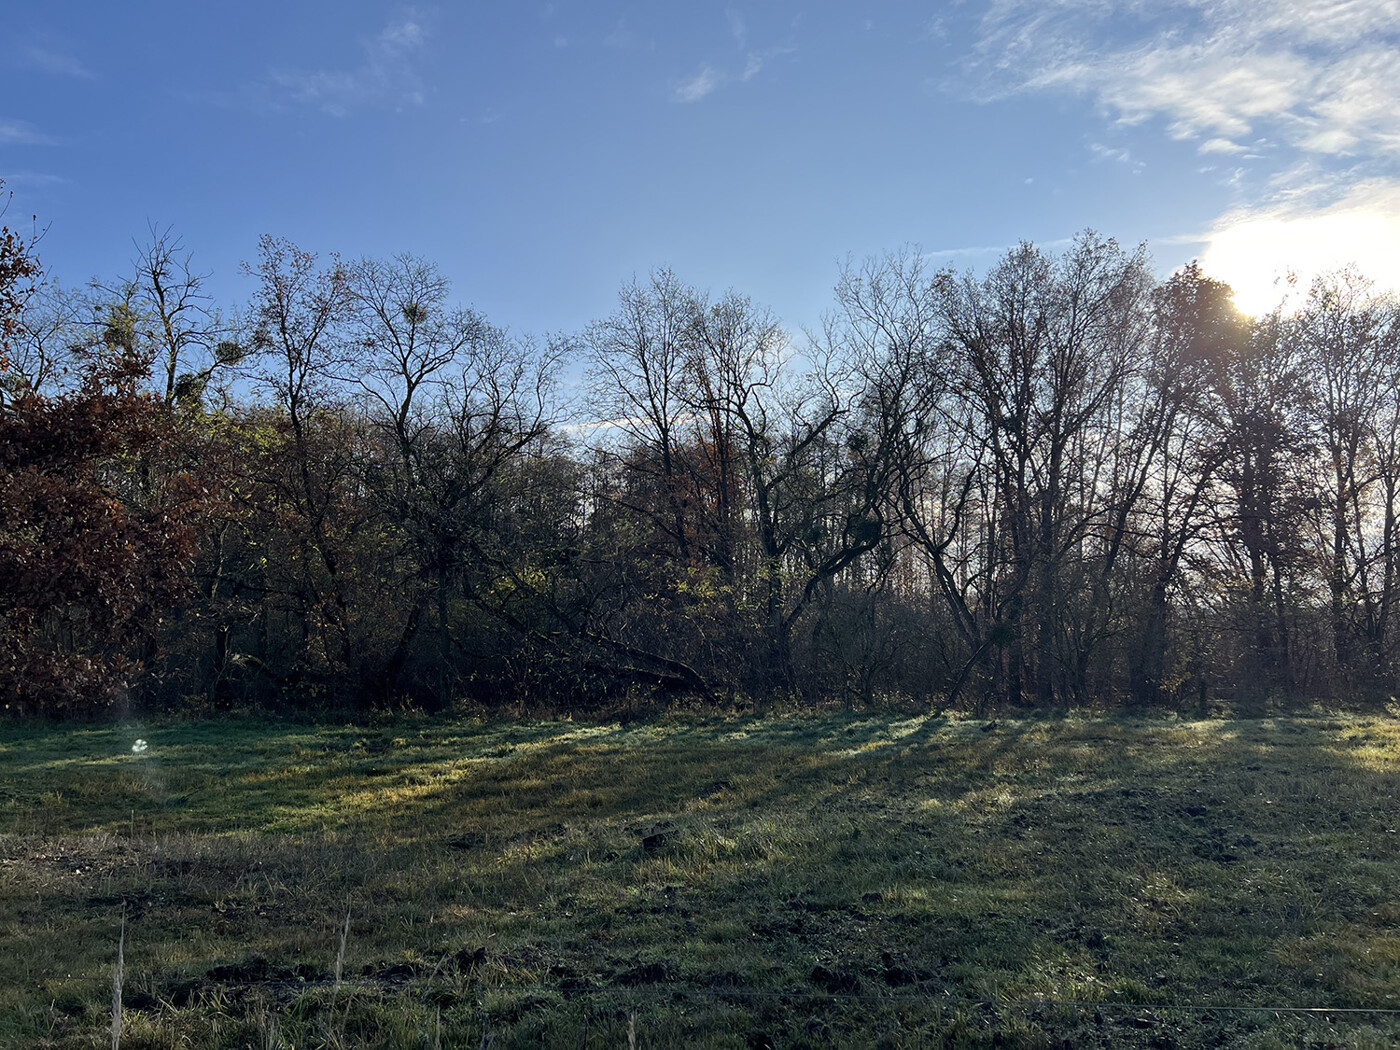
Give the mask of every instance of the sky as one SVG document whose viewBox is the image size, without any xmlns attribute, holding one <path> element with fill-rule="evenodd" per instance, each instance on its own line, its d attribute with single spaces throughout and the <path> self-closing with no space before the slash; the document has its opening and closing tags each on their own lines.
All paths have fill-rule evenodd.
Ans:
<svg viewBox="0 0 1400 1050">
<path fill-rule="evenodd" d="M 265 233 L 347 259 L 409 252 L 438 263 L 458 299 L 517 332 L 574 332 L 613 309 L 620 284 L 660 266 L 715 294 L 732 288 L 771 308 L 791 330 L 818 327 L 843 263 L 912 246 L 938 265 L 983 271 L 1023 239 L 1056 251 L 1087 227 L 1131 245 L 1146 240 L 1160 274 L 1199 257 L 1209 273 L 1233 284 L 1243 308 L 1267 309 L 1278 275 L 1354 263 L 1385 288 L 1400 283 L 1400 0 L 1017 0 L 677 3 L 577 0 L 396 4 L 354 0 L 244 0 L 237 4 L 61 1 L 12 6 L 0 44 L 0 174 L 13 196 L 4 222 L 27 230 L 36 215 L 46 271 L 65 285 L 122 275 L 152 228 L 173 230 L 224 307 L 247 299 L 252 281 L 239 271 Z"/>
</svg>

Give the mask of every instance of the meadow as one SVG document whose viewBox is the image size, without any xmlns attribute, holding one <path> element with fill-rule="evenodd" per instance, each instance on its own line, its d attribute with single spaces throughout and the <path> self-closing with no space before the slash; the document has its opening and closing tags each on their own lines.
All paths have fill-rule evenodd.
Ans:
<svg viewBox="0 0 1400 1050">
<path fill-rule="evenodd" d="M 91 725 L 7 724 L 0 743 L 0 1046 L 63 1048 L 111 1046 L 114 968 L 122 941 L 122 1048 L 747 1047 L 1393 1046 L 1400 1043 L 1400 717 L 1319 712 L 1261 719 L 1078 715 L 980 721 L 907 715 L 679 716 L 616 724 L 405 718 L 353 725 L 235 719 Z"/>
</svg>

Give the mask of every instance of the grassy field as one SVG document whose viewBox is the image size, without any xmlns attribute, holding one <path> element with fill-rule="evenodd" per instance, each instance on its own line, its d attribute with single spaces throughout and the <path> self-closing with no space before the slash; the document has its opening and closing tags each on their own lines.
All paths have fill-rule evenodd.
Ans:
<svg viewBox="0 0 1400 1050">
<path fill-rule="evenodd" d="M 1400 720 L 1388 715 L 1194 721 L 1095 716 L 993 723 L 851 715 L 796 719 L 670 719 L 627 725 L 408 720 L 360 727 L 230 721 L 89 727 L 5 726 L 0 731 L 0 1046 L 110 1047 L 114 963 L 124 922 L 123 1047 L 306 1047 L 1291 1046 L 1400 1045 L 1400 1016 L 1347 1009 L 1400 1009 Z"/>
</svg>

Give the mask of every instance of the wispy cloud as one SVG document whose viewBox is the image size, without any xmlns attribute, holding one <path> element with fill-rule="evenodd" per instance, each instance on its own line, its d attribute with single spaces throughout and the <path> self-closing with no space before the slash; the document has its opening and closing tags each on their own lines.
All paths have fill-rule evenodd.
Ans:
<svg viewBox="0 0 1400 1050">
<path fill-rule="evenodd" d="M 367 105 L 401 104 L 422 105 L 425 90 L 417 68 L 417 60 L 427 42 L 427 33 L 420 19 L 409 16 L 388 23 L 379 33 L 363 42 L 363 61 L 353 68 L 338 70 L 274 70 L 265 77 L 257 91 L 274 105 L 314 108 L 333 116 L 344 116 Z"/>
<path fill-rule="evenodd" d="M 731 34 L 740 50 L 746 49 L 748 41 L 748 34 L 747 25 L 741 13 L 732 7 L 725 11 Z"/>
<path fill-rule="evenodd" d="M 923 260 L 950 267 L 955 261 L 980 257 L 992 258 L 1002 256 L 1018 247 L 1017 243 L 993 245 L 967 246 L 960 247 L 920 251 L 920 256 Z M 1057 251 L 1073 244 L 1073 238 L 1058 238 L 1050 240 L 1035 242 L 1036 247 L 1048 251 Z"/>
<path fill-rule="evenodd" d="M 1225 138 L 1216 137 L 1205 140 L 1198 147 L 1198 152 L 1205 154 L 1215 153 L 1226 154 L 1238 154 L 1247 152 L 1247 148 Z"/>
<path fill-rule="evenodd" d="M 1198 141 L 1203 152 L 1235 152 L 1241 139 L 1266 132 L 1288 147 L 1329 156 L 1376 149 L 1400 158 L 1400 108 L 1395 105 L 1395 67 L 1400 36 L 1400 0 L 1168 0 L 1131 2 L 1114 10 L 1089 0 L 994 0 L 982 19 L 972 67 L 981 74 L 981 88 L 997 94 L 1058 89 L 1090 96 L 1113 119 L 1126 125 L 1161 118 L 1172 137 Z"/>
<path fill-rule="evenodd" d="M 1229 167 L 1203 166 L 1233 193 L 1236 203 L 1203 237 L 1207 265 L 1231 283 L 1256 282 L 1280 266 L 1338 265 L 1355 261 L 1377 278 L 1400 288 L 1400 106 L 1396 105 L 1400 46 L 1400 0 L 1071 0 L 990 0 L 958 83 L 943 86 L 985 99 L 1040 92 L 1072 93 L 1090 99 L 1119 131 L 1155 125 L 1208 158 L 1231 158 Z M 1273 292 L 1271 288 L 1245 290 L 1243 297 L 1256 304 Z M 1090 146 L 1101 159 L 1129 159 L 1108 147 Z"/>
<path fill-rule="evenodd" d="M 1126 148 L 1120 147 L 1111 147 L 1099 142 L 1091 142 L 1089 146 L 1090 153 L 1096 161 L 1110 161 L 1127 164 L 1132 162 L 1131 152 Z"/>
<path fill-rule="evenodd" d="M 699 70 L 692 75 L 674 83 L 672 87 L 672 96 L 675 101 L 686 103 L 693 103 L 705 98 L 722 86 L 730 79 L 728 74 L 707 64 L 702 64 Z"/>
<path fill-rule="evenodd" d="M 761 72 L 769 58 L 792 52 L 795 48 L 788 47 L 763 53 L 752 52 L 747 55 L 742 69 L 717 68 L 704 62 L 694 74 L 672 83 L 672 100 L 683 103 L 691 103 L 700 101 L 726 85 L 751 81 Z"/>
<path fill-rule="evenodd" d="M 23 170 L 0 172 L 0 180 L 7 189 L 19 188 L 40 189 L 69 183 L 70 179 L 56 174 Z"/>
<path fill-rule="evenodd" d="M 607 47 L 619 50 L 626 50 L 637 46 L 640 42 L 640 38 L 637 33 L 628 26 L 625 19 L 619 19 L 612 30 L 603 38 L 602 43 Z"/>
<path fill-rule="evenodd" d="M 62 50 L 36 45 L 30 45 L 20 49 L 19 60 L 23 66 L 46 74 L 87 80 L 94 79 L 94 74 L 75 56 Z"/>
<path fill-rule="evenodd" d="M 42 133 L 27 122 L 21 120 L 0 118 L 0 145 L 52 145 L 56 142 L 52 137 Z"/>
<path fill-rule="evenodd" d="M 740 12 L 733 8 L 727 8 L 725 14 L 729 32 L 739 51 L 743 53 L 743 64 L 703 62 L 694 73 L 671 82 L 671 96 L 674 102 L 693 103 L 706 98 L 725 86 L 749 82 L 758 76 L 769 62 L 776 58 L 797 52 L 795 43 L 787 42 L 763 49 L 749 49 L 750 34 L 746 21 Z"/>
</svg>

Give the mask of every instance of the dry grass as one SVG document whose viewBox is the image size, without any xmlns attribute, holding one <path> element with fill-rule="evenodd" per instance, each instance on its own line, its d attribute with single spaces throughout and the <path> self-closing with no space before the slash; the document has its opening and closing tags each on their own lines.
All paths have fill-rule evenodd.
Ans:
<svg viewBox="0 0 1400 1050">
<path fill-rule="evenodd" d="M 568 1046 L 1197 1046 L 1396 1045 L 1400 1024 L 1383 1014 L 1276 1015 L 1228 1010 L 1237 1005 L 1400 1008 L 1400 722 L 1391 717 L 1322 716 L 1243 721 L 1091 717 L 982 723 L 850 716 L 784 720 L 669 720 L 626 726 L 407 721 L 369 727 L 212 722 L 93 728 L 5 727 L 0 745 L 0 1045 L 96 1048 L 110 1040 L 113 962 L 126 908 L 123 1048 L 317 1046 Z"/>
</svg>

